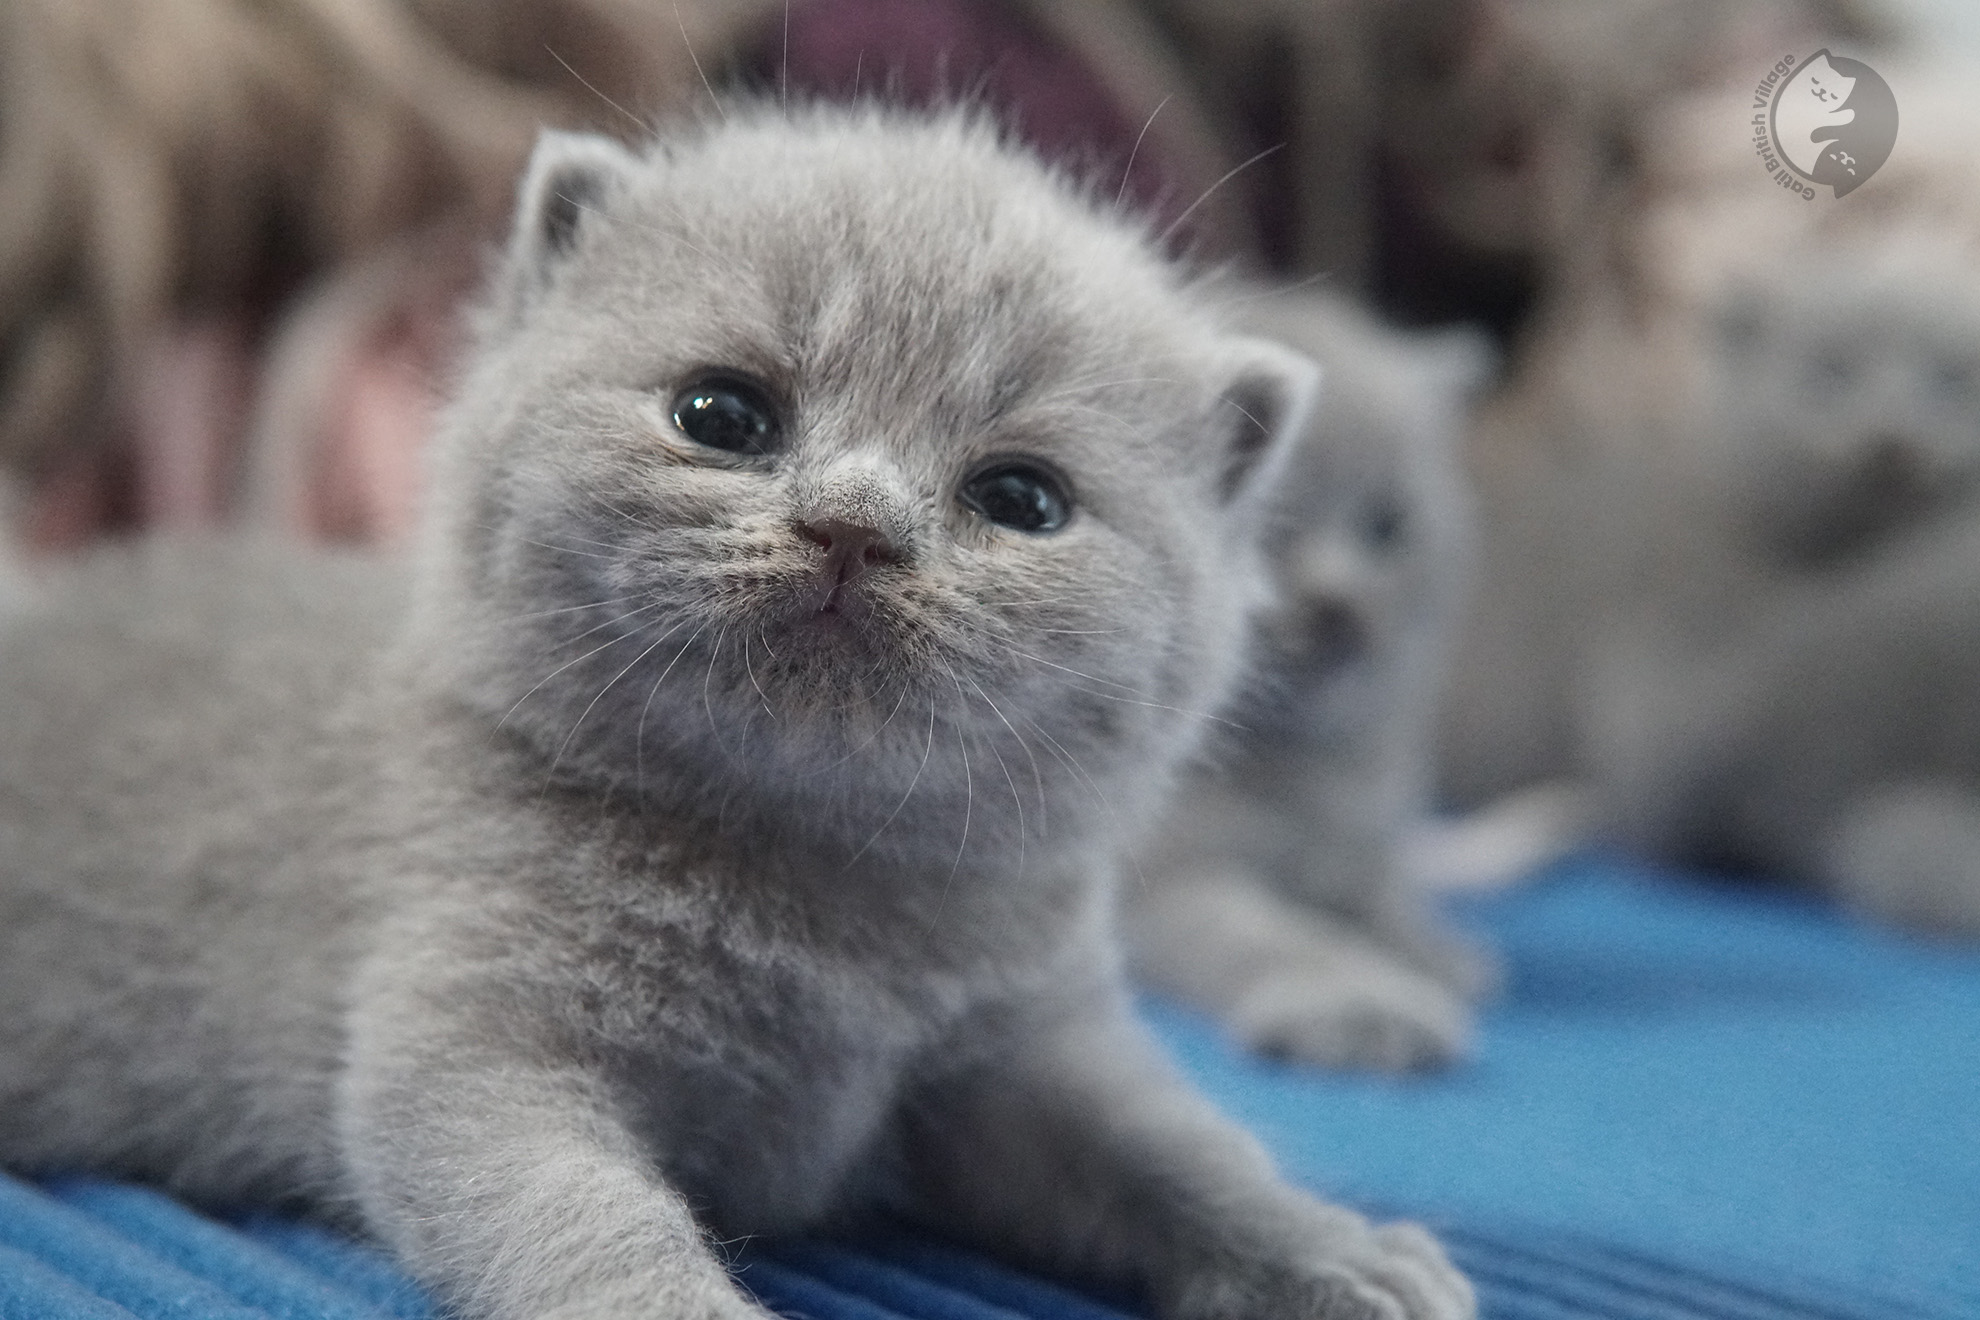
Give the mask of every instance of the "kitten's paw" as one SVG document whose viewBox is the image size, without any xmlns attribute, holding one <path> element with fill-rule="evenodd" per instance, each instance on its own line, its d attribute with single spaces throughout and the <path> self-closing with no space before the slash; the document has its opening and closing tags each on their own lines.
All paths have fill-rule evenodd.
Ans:
<svg viewBox="0 0 1980 1320">
<path fill-rule="evenodd" d="M 1475 1320 L 1478 1305 L 1471 1284 L 1452 1266 L 1433 1237 L 1416 1225 L 1405 1223 L 1358 1229 L 1351 1239 L 1310 1260 L 1228 1269 L 1196 1280 L 1164 1320 Z"/>
<path fill-rule="evenodd" d="M 1448 987 L 1407 967 L 1368 960 L 1355 966 L 1275 967 L 1260 975 L 1230 1008 L 1230 1026 L 1249 1048 L 1279 1058 L 1327 1067 L 1403 1072 L 1444 1066 L 1467 1055 L 1472 1027 L 1468 1007 Z"/>
<path fill-rule="evenodd" d="M 1824 851 L 1822 866 L 1828 886 L 1842 899 L 1874 915 L 1912 929 L 1967 936 L 1980 936 L 1980 795 L 1959 784 L 1921 781 L 1886 787 L 1855 805 L 1843 818 Z"/>
<path fill-rule="evenodd" d="M 1398 950 L 1412 966 L 1429 975 L 1465 1001 L 1473 1002 L 1494 997 L 1504 988 L 1506 974 L 1503 962 L 1493 950 L 1433 923 L 1426 922 L 1397 933 L 1378 931 L 1385 942 Z"/>
</svg>

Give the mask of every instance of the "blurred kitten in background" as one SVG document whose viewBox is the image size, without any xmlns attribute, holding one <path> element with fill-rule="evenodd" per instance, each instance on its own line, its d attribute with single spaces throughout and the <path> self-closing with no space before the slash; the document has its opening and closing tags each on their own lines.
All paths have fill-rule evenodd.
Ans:
<svg viewBox="0 0 1980 1320">
<path fill-rule="evenodd" d="M 1460 804 L 1562 776 L 1587 784 L 1594 832 L 1655 858 L 1798 877 L 1880 917 L 1921 928 L 1980 931 L 1980 811 L 1973 796 L 1980 781 L 1980 618 L 1980 191 L 1969 75 L 1885 65 L 1909 107 L 1904 145 L 1848 205 L 1814 205 L 1752 183 L 1752 152 L 1735 131 L 1744 92 L 1674 102 L 1642 170 L 1641 204 L 1600 231 L 1537 318 L 1506 385 L 1476 416 L 1466 450 L 1484 512 L 1480 586 L 1460 633 L 1454 697 L 1443 714 L 1443 785 Z"/>
<path fill-rule="evenodd" d="M 1591 758 L 1610 828 L 1625 841 L 1663 855 L 1801 875 L 1867 911 L 1911 926 L 1980 934 L 1980 517 L 1980 270 L 1955 250 L 1916 239 L 1887 252 L 1843 248 L 1798 255 L 1763 279 L 1752 275 L 1713 304 L 1714 365 L 1705 390 L 1707 425 L 1691 444 L 1636 456 L 1646 574 L 1632 609 L 1617 612 L 1591 667 Z"/>
<path fill-rule="evenodd" d="M 1339 297 L 1297 292 L 1259 298 L 1245 317 L 1247 330 L 1284 340 L 1323 363 L 1323 401 L 1275 496 L 1268 546 L 1280 598 L 1259 628 L 1260 670 L 1246 695 L 1225 711 L 1222 755 L 1187 784 L 1160 837 L 1142 850 L 1140 882 L 1128 879 L 1125 920 L 1132 968 L 1146 981 L 1216 1014 L 1253 1048 L 1307 1062 L 1400 1070 L 1447 1062 L 1466 1048 L 1469 1000 L 1494 980 L 1490 960 L 1440 927 L 1400 851 L 1411 827 L 1428 813 L 1428 738 L 1446 645 L 1468 564 L 1471 523 L 1454 452 L 1463 407 L 1489 365 L 1483 343 L 1468 334 L 1405 335 L 1387 329 Z"/>
</svg>

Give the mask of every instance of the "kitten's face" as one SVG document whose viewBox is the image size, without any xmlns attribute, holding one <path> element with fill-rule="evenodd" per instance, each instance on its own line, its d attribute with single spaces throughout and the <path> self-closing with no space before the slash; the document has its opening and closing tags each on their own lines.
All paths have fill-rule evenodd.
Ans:
<svg viewBox="0 0 1980 1320">
<path fill-rule="evenodd" d="M 1423 686 L 1440 659 L 1443 638 L 1462 588 L 1469 544 L 1469 520 L 1456 451 L 1464 402 L 1483 371 L 1482 349 L 1474 343 L 1416 342 L 1367 324 L 1334 327 L 1321 339 L 1300 336 L 1298 322 L 1287 319 L 1276 328 L 1321 360 L 1329 386 L 1275 493 L 1268 556 L 1278 586 L 1277 600 L 1262 618 L 1264 685 L 1248 722 L 1275 727 L 1284 735 L 1325 741 L 1387 721 L 1398 702 L 1430 700 Z"/>
<path fill-rule="evenodd" d="M 1042 816 L 1176 755 L 1227 683 L 1253 586 L 1241 490 L 1268 441 L 1245 417 L 1297 412 L 1306 382 L 1297 358 L 1219 334 L 1137 240 L 971 129 L 818 116 L 795 124 L 755 117 L 637 163 L 592 142 L 540 151 L 533 187 L 544 206 L 521 222 L 510 287 L 451 425 L 444 482 L 481 655 L 467 665 L 473 697 L 570 772 L 709 806 L 742 798 L 836 812 L 849 837 L 870 834 L 912 792 L 919 814 L 953 803 L 983 832 L 1047 828 Z M 592 153 L 573 168 L 557 150 Z"/>
<path fill-rule="evenodd" d="M 1821 559 L 1849 551 L 1916 518 L 1980 480 L 1980 291 L 1944 274 L 1925 278 L 1801 269 L 1789 283 L 1740 291 L 1720 320 L 1723 351 L 1716 405 L 1726 428 L 1727 493 L 1760 543 L 1794 557 Z"/>
</svg>

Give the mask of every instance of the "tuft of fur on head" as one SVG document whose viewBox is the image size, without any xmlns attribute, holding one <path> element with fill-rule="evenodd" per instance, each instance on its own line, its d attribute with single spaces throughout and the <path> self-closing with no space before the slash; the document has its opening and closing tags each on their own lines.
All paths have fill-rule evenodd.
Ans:
<svg viewBox="0 0 1980 1320">
<path fill-rule="evenodd" d="M 1126 828 L 1154 802 L 1168 768 L 1189 752 L 1235 676 L 1246 619 L 1263 591 L 1251 530 L 1287 437 L 1302 426 L 1318 374 L 1298 353 L 1229 331 L 1140 228 L 965 113 L 920 119 L 882 110 L 748 105 L 636 152 L 591 136 L 546 135 L 524 178 L 517 224 L 454 406 L 442 422 L 423 565 L 425 652 L 446 657 L 435 677 L 548 759 L 557 777 L 630 791 L 651 804 L 782 834 L 820 832 L 838 847 L 942 841 L 1061 837 L 1080 822 Z M 772 452 L 751 457 L 695 443 L 674 420 L 681 393 L 711 379 L 746 380 L 778 420 Z M 958 499 L 962 482 L 1009 460 L 1040 466 L 1062 483 L 1074 510 L 1061 529 L 1036 535 L 994 524 Z M 822 598 L 820 527 L 866 527 L 887 550 Z M 885 831 L 911 795 L 917 820 L 957 817 L 952 830 Z"/>
</svg>

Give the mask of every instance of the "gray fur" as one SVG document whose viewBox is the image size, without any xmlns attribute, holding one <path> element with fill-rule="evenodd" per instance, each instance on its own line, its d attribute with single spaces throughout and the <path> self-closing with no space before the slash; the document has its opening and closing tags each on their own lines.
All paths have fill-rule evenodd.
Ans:
<svg viewBox="0 0 1980 1320">
<path fill-rule="evenodd" d="M 1806 876 L 1866 912 L 1916 928 L 1980 934 L 1980 870 L 1971 844 L 1980 837 L 1980 611 L 1972 585 L 1980 576 L 1980 511 L 1967 506 L 1887 537 L 1872 553 L 1775 587 L 1712 631 L 1652 636 L 1654 615 L 1612 637 L 1595 675 L 1605 719 L 1593 722 L 1603 818 L 1625 841 L 1659 854 Z"/>
<path fill-rule="evenodd" d="M 1323 400 L 1273 496 L 1268 548 L 1279 592 L 1260 622 L 1260 674 L 1232 707 L 1214 765 L 1189 783 L 1125 895 L 1131 966 L 1141 976 L 1216 1013 L 1253 1047 L 1313 1063 L 1398 1069 L 1447 1061 L 1466 1047 L 1469 998 L 1490 980 L 1489 961 L 1438 927 L 1401 854 L 1405 836 L 1429 812 L 1429 721 L 1469 558 L 1469 512 L 1457 466 L 1456 444 L 1464 402 L 1485 369 L 1483 346 L 1467 338 L 1403 337 L 1333 296 L 1291 293 L 1249 300 L 1246 328 L 1282 339 L 1320 361 L 1327 380 Z"/>
<path fill-rule="evenodd" d="M 1311 366 L 1223 327 L 1141 237 L 966 121 L 729 107 L 729 120 L 632 155 L 593 139 L 546 138 L 525 182 L 518 227 L 441 439 L 428 526 L 410 565 L 308 558 L 259 545 L 159 546 L 113 552 L 46 582 L 40 614 L 0 639 L 0 1159 L 22 1170 L 85 1167 L 151 1178 L 203 1199 L 292 1198 L 357 1219 L 469 1317 L 761 1318 L 708 1244 L 718 1236 L 837 1227 L 880 1207 L 1051 1271 L 1143 1285 L 1163 1317 L 1466 1317 L 1472 1294 L 1421 1229 L 1371 1226 L 1280 1183 L 1257 1145 L 1183 1086 L 1131 1015 L 1112 941 L 1113 855 L 1154 813 L 1170 775 L 1231 683 L 1260 578 L 1249 531 L 1284 434 L 1302 425 Z M 693 445 L 668 419 L 677 389 L 712 367 L 753 372 L 787 409 L 789 446 L 766 463 Z M 1033 538 L 976 520 L 953 497 L 972 462 L 1006 452 L 1040 455 L 1065 473 L 1079 508 L 1063 531 Z M 844 583 L 838 622 L 816 612 L 834 588 L 805 529 L 834 519 L 886 531 L 894 553 Z"/>
<path fill-rule="evenodd" d="M 1980 290 L 1953 265 L 1906 269 L 1811 259 L 1733 290 L 1716 316 L 1719 349 L 1699 433 L 1682 444 L 1617 455 L 1612 472 L 1615 498 L 1634 507 L 1615 521 L 1637 572 L 1618 576 L 1634 593 L 1602 626 L 1587 678 L 1589 755 L 1606 825 L 1627 842 L 1662 855 L 1810 877 L 1862 909 L 1911 926 L 1980 934 L 1980 869 L 1969 846 L 1980 834 L 1980 499 Z"/>
</svg>

